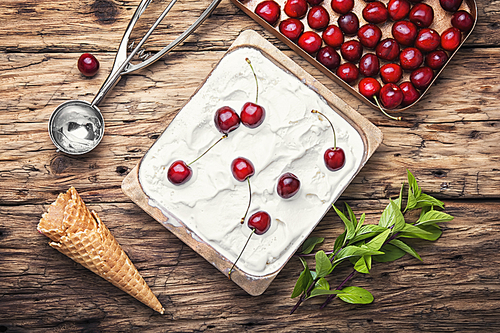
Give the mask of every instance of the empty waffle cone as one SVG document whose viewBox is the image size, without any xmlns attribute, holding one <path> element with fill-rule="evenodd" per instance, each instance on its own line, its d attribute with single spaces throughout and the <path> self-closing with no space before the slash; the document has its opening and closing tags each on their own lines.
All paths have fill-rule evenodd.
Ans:
<svg viewBox="0 0 500 333">
<path fill-rule="evenodd" d="M 81 198 L 72 186 L 66 193 L 61 193 L 55 202 L 49 207 L 48 212 L 43 214 L 37 229 L 52 240 L 49 245 L 113 284 L 161 314 L 165 311 L 160 303 L 116 240 L 94 211 L 90 212 Z"/>
</svg>

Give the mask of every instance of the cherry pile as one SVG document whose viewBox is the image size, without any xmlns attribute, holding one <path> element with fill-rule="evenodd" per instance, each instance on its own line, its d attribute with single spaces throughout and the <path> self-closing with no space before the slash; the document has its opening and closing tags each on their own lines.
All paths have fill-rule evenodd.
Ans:
<svg viewBox="0 0 500 333">
<path fill-rule="evenodd" d="M 350 85 L 357 86 L 359 93 L 380 106 L 379 101 L 385 109 L 394 109 L 408 106 L 414 103 L 432 82 L 436 74 L 447 62 L 451 54 L 459 47 L 463 37 L 473 26 L 474 20 L 470 13 L 460 9 L 463 0 L 440 0 L 441 9 L 452 14 L 450 26 L 440 34 L 433 28 L 435 14 L 433 8 L 421 0 L 364 1 L 362 11 L 357 15 L 353 10 L 355 6 L 354 0 L 331 0 L 329 4 L 322 0 L 286 0 L 282 9 L 280 5 L 272 0 L 266 0 L 259 3 L 255 9 L 255 13 L 271 25 L 277 27 L 281 33 L 309 54 L 338 77 Z M 383 36 L 382 29 L 386 30 L 389 24 L 391 36 Z M 409 80 L 404 81 L 405 73 L 409 73 Z"/>
</svg>

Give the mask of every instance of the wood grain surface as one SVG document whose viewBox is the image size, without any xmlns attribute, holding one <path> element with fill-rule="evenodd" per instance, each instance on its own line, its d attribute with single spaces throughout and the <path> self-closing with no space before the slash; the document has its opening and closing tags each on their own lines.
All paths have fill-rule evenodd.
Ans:
<svg viewBox="0 0 500 333">
<path fill-rule="evenodd" d="M 110 71 L 120 38 L 139 0 L 0 0 L 0 332 L 45 331 L 49 332 L 106 331 L 218 332 L 222 331 L 377 332 L 500 332 L 499 232 L 500 223 L 500 2 L 478 0 L 478 24 L 472 35 L 421 102 L 403 113 L 401 123 L 389 120 L 334 83 L 228 2 L 223 0 L 214 13 L 186 42 L 154 65 L 124 77 L 100 105 L 106 122 L 106 134 L 100 145 L 91 153 L 77 157 L 57 153 L 47 133 L 47 122 L 56 105 L 70 99 L 91 100 Z M 376 223 L 389 198 L 396 196 L 409 168 L 425 191 L 445 201 L 447 212 L 457 217 L 444 225 L 443 236 L 435 242 L 416 241 L 412 243 L 425 261 L 421 262 L 407 256 L 395 263 L 376 263 L 371 275 L 356 275 L 354 283 L 373 291 L 375 303 L 360 307 L 335 301 L 323 310 L 318 310 L 322 299 L 306 301 L 292 317 L 288 314 L 295 302 L 289 297 L 300 270 L 300 261 L 292 259 L 261 297 L 249 296 L 135 205 L 121 192 L 120 184 L 241 32 L 250 28 L 260 33 L 336 94 L 380 128 L 384 135 L 383 143 L 341 197 L 358 215 L 366 211 L 369 223 Z M 37 220 L 59 193 L 73 185 L 90 207 L 98 212 L 166 309 L 163 317 L 47 245 L 48 239 L 36 231 Z M 157 50 L 187 27 L 210 1 L 180 1 L 149 42 L 147 50 Z M 341 221 L 330 211 L 312 234 L 326 238 L 324 248 L 329 248 L 341 230 Z M 76 69 L 76 61 L 82 52 L 93 52 L 102 66 L 95 78 L 84 78 Z M 144 18 L 154 17 L 167 2 L 158 0 Z M 329 281 L 334 284 L 350 272 L 346 269 Z M 147 26 L 141 22 L 138 31 Z"/>
</svg>

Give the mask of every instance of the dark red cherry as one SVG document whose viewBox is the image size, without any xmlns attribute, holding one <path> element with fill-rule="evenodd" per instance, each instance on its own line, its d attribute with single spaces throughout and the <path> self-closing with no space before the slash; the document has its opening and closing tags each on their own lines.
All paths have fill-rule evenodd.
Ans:
<svg viewBox="0 0 500 333">
<path fill-rule="evenodd" d="M 338 25 L 343 32 L 347 35 L 355 35 L 359 27 L 359 22 L 358 18 L 355 13 L 350 12 L 348 13 L 343 15 L 339 17 L 338 21 Z"/>
<path fill-rule="evenodd" d="M 241 182 L 245 181 L 250 176 L 254 175 L 255 171 L 253 164 L 247 159 L 242 157 L 238 157 L 232 161 L 231 167 L 232 173 L 235 178 L 236 179 Z"/>
<path fill-rule="evenodd" d="M 453 27 L 454 27 L 464 32 L 465 32 L 469 31 L 472 27 L 474 23 L 473 18 L 468 12 L 461 10 L 453 14 L 451 22 Z"/>
<path fill-rule="evenodd" d="M 387 6 L 389 17 L 394 21 L 398 21 L 404 19 L 409 13 L 411 5 L 407 0 L 390 0 Z"/>
<path fill-rule="evenodd" d="M 349 84 L 353 83 L 357 80 L 359 76 L 359 71 L 355 64 L 349 63 L 345 63 L 343 64 L 342 64 L 338 67 L 336 72 L 337 76 Z"/>
<path fill-rule="evenodd" d="M 423 1 L 424 0 L 409 0 L 410 2 L 415 3 L 419 3 Z"/>
<path fill-rule="evenodd" d="M 236 112 L 232 108 L 227 106 L 223 106 L 216 111 L 214 119 L 215 125 L 218 131 L 224 134 L 227 134 L 234 130 L 238 128 L 240 124 L 240 119 Z"/>
<path fill-rule="evenodd" d="M 434 74 L 431 68 L 427 67 L 422 67 L 418 69 L 417 69 L 412 72 L 410 76 L 410 80 L 414 87 L 420 90 L 424 90 L 429 86 L 432 81 Z"/>
<path fill-rule="evenodd" d="M 308 6 L 306 0 L 287 0 L 284 6 L 284 10 L 285 14 L 292 18 L 300 18 L 304 16 L 307 12 Z"/>
<path fill-rule="evenodd" d="M 439 46 L 441 42 L 441 38 L 439 34 L 434 30 L 429 28 L 425 28 L 420 30 L 418 34 L 415 42 L 415 46 L 423 52 L 431 52 Z"/>
<path fill-rule="evenodd" d="M 364 25 L 360 28 L 359 29 L 357 33 L 358 38 L 362 45 L 368 48 L 374 49 L 380 40 L 382 35 L 380 28 L 375 25 L 371 24 L 367 24 L 365 25 Z"/>
<path fill-rule="evenodd" d="M 399 86 L 403 94 L 403 97 L 402 106 L 407 106 L 413 104 L 420 97 L 420 93 L 414 87 L 411 82 L 406 81 L 406 82 L 401 83 Z"/>
<path fill-rule="evenodd" d="M 83 53 L 79 58 L 77 62 L 77 66 L 80 72 L 85 76 L 90 77 L 94 76 L 97 72 L 99 68 L 99 62 L 93 55 L 88 53 Z"/>
<path fill-rule="evenodd" d="M 448 60 L 448 56 L 447 53 L 441 50 L 437 50 L 427 54 L 425 61 L 426 66 L 427 66 L 434 70 L 438 70 L 441 69 Z"/>
<path fill-rule="evenodd" d="M 433 23 L 434 13 L 432 8 L 428 5 L 423 3 L 419 3 L 414 6 L 411 10 L 409 14 L 409 20 L 417 26 L 417 27 L 422 28 L 428 27 Z"/>
<path fill-rule="evenodd" d="M 321 6 L 313 6 L 309 11 L 307 17 L 308 25 L 312 28 L 318 30 L 322 30 L 324 29 L 328 26 L 330 19 L 329 15 L 325 8 Z"/>
<path fill-rule="evenodd" d="M 440 0 L 440 4 L 443 9 L 449 12 L 456 12 L 460 7 L 462 3 L 462 0 Z"/>
<path fill-rule="evenodd" d="M 397 64 L 392 63 L 384 65 L 380 68 L 380 75 L 384 83 L 396 83 L 401 80 L 402 74 L 402 67 Z"/>
<path fill-rule="evenodd" d="M 461 40 L 461 31 L 455 27 L 451 27 L 443 32 L 441 36 L 441 46 L 444 50 L 449 51 L 453 51 L 459 47 Z"/>
<path fill-rule="evenodd" d="M 323 32 L 322 37 L 326 44 L 332 47 L 337 48 L 341 46 L 344 42 L 344 36 L 340 28 L 334 25 L 329 25 Z"/>
<path fill-rule="evenodd" d="M 398 21 L 393 24 L 392 29 L 392 34 L 395 40 L 402 45 L 407 46 L 412 46 L 417 38 L 418 31 L 416 26 L 412 22 L 406 21 Z"/>
<path fill-rule="evenodd" d="M 295 41 L 299 38 L 302 33 L 304 29 L 304 25 L 303 24 L 300 20 L 293 18 L 288 18 L 288 19 L 281 21 L 279 25 L 279 29 L 282 34 L 288 38 L 293 41 Z"/>
<path fill-rule="evenodd" d="M 381 88 L 380 84 L 376 79 L 369 77 L 359 80 L 358 89 L 360 93 L 364 96 L 369 99 L 373 99 L 373 96 L 378 96 Z"/>
<path fill-rule="evenodd" d="M 422 64 L 423 60 L 423 56 L 420 50 L 416 49 L 418 48 L 409 47 L 401 51 L 400 55 L 399 55 L 401 67 L 405 70 L 407 70 L 411 71 L 417 69 Z"/>
<path fill-rule="evenodd" d="M 248 227 L 253 230 L 254 230 L 255 234 L 260 235 L 265 234 L 263 233 L 267 232 L 270 227 L 271 223 L 271 218 L 269 214 L 263 211 L 259 211 L 250 216 L 250 217 L 248 221 Z"/>
<path fill-rule="evenodd" d="M 316 57 L 318 61 L 322 64 L 327 68 L 333 71 L 334 70 L 339 66 L 340 62 L 340 57 L 333 47 L 329 46 L 325 46 L 319 50 Z"/>
<path fill-rule="evenodd" d="M 362 75 L 369 77 L 371 76 L 375 76 L 379 71 L 379 60 L 377 56 L 373 54 L 369 53 L 366 53 L 361 59 L 359 63 L 359 71 L 360 71 Z"/>
<path fill-rule="evenodd" d="M 371 23 L 378 24 L 385 22 L 388 19 L 389 15 L 388 11 L 386 7 L 383 3 L 379 1 L 374 1 L 376 2 L 371 2 L 366 5 L 362 12 L 363 17 L 366 21 Z"/>
<path fill-rule="evenodd" d="M 261 106 L 257 104 L 250 102 L 244 103 L 244 105 L 240 114 L 241 123 L 250 128 L 255 128 L 262 124 L 265 118 L 265 109 Z"/>
<path fill-rule="evenodd" d="M 322 0 L 307 0 L 308 3 L 312 6 L 318 5 L 322 2 L 324 1 Z"/>
<path fill-rule="evenodd" d="M 345 14 L 349 12 L 353 9 L 354 5 L 354 0 L 332 0 L 331 3 L 331 7 L 336 13 L 341 14 Z"/>
<path fill-rule="evenodd" d="M 169 168 L 167 173 L 167 177 L 170 182 L 175 185 L 180 185 L 185 183 L 191 179 L 192 175 L 192 171 L 191 167 L 187 165 L 183 160 L 177 160 L 171 164 Z"/>
<path fill-rule="evenodd" d="M 300 187 L 300 181 L 297 176 L 291 173 L 285 173 L 279 178 L 277 186 L 277 192 L 279 196 L 285 199 L 291 198 L 292 197 L 299 191 Z"/>
<path fill-rule="evenodd" d="M 255 13 L 271 25 L 275 25 L 275 24 L 278 20 L 280 16 L 281 10 L 279 4 L 274 1 L 270 0 L 266 0 L 258 4 L 255 10 Z"/>
<path fill-rule="evenodd" d="M 326 150 L 324 154 L 324 158 L 325 164 L 328 170 L 332 171 L 336 171 L 340 169 L 344 166 L 345 162 L 345 154 L 342 148 L 338 147 L 335 148 L 331 147 Z"/>
<path fill-rule="evenodd" d="M 389 61 L 394 61 L 392 60 L 398 59 L 397 58 L 399 54 L 399 45 L 396 40 L 395 40 L 391 38 L 388 38 L 383 40 L 377 45 L 376 50 L 376 55 L 381 59 Z"/>
<path fill-rule="evenodd" d="M 393 109 L 397 107 L 402 104 L 403 98 L 403 94 L 400 88 L 396 85 L 392 83 L 388 83 L 383 86 L 380 91 L 380 100 L 385 108 L 389 109 Z"/>
<path fill-rule="evenodd" d="M 363 52 L 363 48 L 360 42 L 359 42 L 355 40 L 350 40 L 352 41 L 345 42 L 341 47 L 341 53 L 343 58 L 347 61 L 353 62 L 355 63 L 359 61 L 361 57 Z"/>
<path fill-rule="evenodd" d="M 309 31 L 305 32 L 299 37 L 298 44 L 300 47 L 310 54 L 313 54 L 319 50 L 322 44 L 322 40 L 318 34 L 312 31 Z"/>
</svg>

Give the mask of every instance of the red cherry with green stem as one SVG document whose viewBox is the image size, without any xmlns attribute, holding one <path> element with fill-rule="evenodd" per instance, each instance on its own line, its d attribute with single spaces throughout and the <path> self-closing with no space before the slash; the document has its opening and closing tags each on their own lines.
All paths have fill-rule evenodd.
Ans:
<svg viewBox="0 0 500 333">
<path fill-rule="evenodd" d="M 404 96 L 400 88 L 396 85 L 392 83 L 388 83 L 381 88 L 380 95 L 380 99 L 385 108 L 389 109 L 393 109 L 401 105 Z"/>
<path fill-rule="evenodd" d="M 462 3 L 462 0 L 440 0 L 440 4 L 442 8 L 446 11 L 451 12 L 456 12 L 460 7 Z"/>
<path fill-rule="evenodd" d="M 343 15 L 338 18 L 338 25 L 343 32 L 347 35 L 354 35 L 358 31 L 359 25 L 359 20 L 355 13 L 350 12 L 348 13 Z"/>
<path fill-rule="evenodd" d="M 410 11 L 411 5 L 407 0 L 390 0 L 387 6 L 389 17 L 394 21 L 398 21 L 403 19 L 408 15 Z"/>
<path fill-rule="evenodd" d="M 347 61 L 355 63 L 359 61 L 361 57 L 363 52 L 363 48 L 360 42 L 356 40 L 352 40 L 345 42 L 341 47 L 341 53 L 343 58 Z"/>
<path fill-rule="evenodd" d="M 342 148 L 337 147 L 336 140 L 336 135 L 335 130 L 333 125 L 327 116 L 320 112 L 316 110 L 312 110 L 311 113 L 315 113 L 319 114 L 325 118 L 331 126 L 333 133 L 334 143 L 333 147 L 327 149 L 324 154 L 324 159 L 325 165 L 329 171 L 336 171 L 342 168 L 345 164 L 345 154 Z"/>
<path fill-rule="evenodd" d="M 364 96 L 369 99 L 371 99 L 379 94 L 381 87 L 380 83 L 375 79 L 370 77 L 368 77 L 360 80 L 358 84 L 358 89 L 360 93 Z"/>
<path fill-rule="evenodd" d="M 425 28 L 430 26 L 433 22 L 434 14 L 432 7 L 426 4 L 422 3 L 417 3 L 411 10 L 409 14 L 409 20 L 413 23 L 420 28 Z"/>
<path fill-rule="evenodd" d="M 307 17 L 307 21 L 309 26 L 314 29 L 318 30 L 322 30 L 326 28 L 328 26 L 330 19 L 329 15 L 325 8 L 321 6 L 313 6 L 309 11 Z"/>
<path fill-rule="evenodd" d="M 366 47 L 372 49 L 376 47 L 380 40 L 382 35 L 380 28 L 375 25 L 371 24 L 367 24 L 365 25 L 364 25 L 360 28 L 359 29 L 357 33 L 358 38 L 361 44 Z"/>
<path fill-rule="evenodd" d="M 282 21 L 279 25 L 279 29 L 282 34 L 288 38 L 293 41 L 295 41 L 299 38 L 302 33 L 304 29 L 304 25 L 303 24 L 300 20 L 293 18 L 289 18 L 287 19 Z"/>
<path fill-rule="evenodd" d="M 316 57 L 319 62 L 327 68 L 331 70 L 334 70 L 339 66 L 340 62 L 340 57 L 334 48 L 330 46 L 325 46 L 319 50 Z"/>
<path fill-rule="evenodd" d="M 215 125 L 218 131 L 226 135 L 232 131 L 238 128 L 240 124 L 240 119 L 236 112 L 231 107 L 227 106 L 223 106 L 216 111 L 214 118 Z"/>
<path fill-rule="evenodd" d="M 245 103 L 240 114 L 240 118 L 242 123 L 246 126 L 250 128 L 255 128 L 261 125 L 265 118 L 265 110 L 262 106 L 258 105 L 258 80 L 250 60 L 247 58 L 245 59 L 250 67 L 254 76 L 256 85 L 256 103 L 249 102 Z"/>
<path fill-rule="evenodd" d="M 258 4 L 255 10 L 255 13 L 271 25 L 275 25 L 275 24 L 278 20 L 280 16 L 281 10 L 279 4 L 274 1 L 270 0 L 267 0 L 262 2 Z"/>
<path fill-rule="evenodd" d="M 249 218 L 248 225 L 249 228 L 252 229 L 252 233 L 250 234 L 239 255 L 233 264 L 228 273 L 228 278 L 231 279 L 231 274 L 236 264 L 239 260 L 254 233 L 257 235 L 261 235 L 268 231 L 270 227 L 271 223 L 271 219 L 270 215 L 266 212 L 262 211 L 258 211 Z"/>
<path fill-rule="evenodd" d="M 379 1 L 374 1 L 376 2 L 371 2 L 366 5 L 362 12 L 363 17 L 366 21 L 371 23 L 378 24 L 385 22 L 388 19 L 389 15 L 388 11 L 386 7 L 383 3 Z"/>
<path fill-rule="evenodd" d="M 341 14 L 345 14 L 352 10 L 354 6 L 354 0 L 332 0 L 331 3 L 331 7 L 336 13 Z"/>
<path fill-rule="evenodd" d="M 415 47 L 424 52 L 431 52 L 435 50 L 439 46 L 441 42 L 441 38 L 438 32 L 432 29 L 428 28 L 424 28 L 418 32 L 417 37 L 415 41 Z"/>
<path fill-rule="evenodd" d="M 461 31 L 455 27 L 451 27 L 443 32 L 441 36 L 441 46 L 444 50 L 449 51 L 453 51 L 459 47 L 461 40 Z"/>
<path fill-rule="evenodd" d="M 285 14 L 292 18 L 300 18 L 304 16 L 307 12 L 308 6 L 306 0 L 287 0 L 284 6 L 284 10 Z"/>
<path fill-rule="evenodd" d="M 401 78 L 403 73 L 402 68 L 398 64 L 390 63 L 389 64 L 383 65 L 380 69 L 380 75 L 384 83 L 397 83 Z"/>
<path fill-rule="evenodd" d="M 361 59 L 359 63 L 359 71 L 360 71 L 362 75 L 369 77 L 378 74 L 380 66 L 378 57 L 375 55 L 370 53 L 366 53 Z"/>
<path fill-rule="evenodd" d="M 299 191 L 300 187 L 300 181 L 297 176 L 296 176 L 292 173 L 286 173 L 279 177 L 277 188 L 277 192 L 279 196 L 285 199 L 288 199 L 292 197 Z"/>
<path fill-rule="evenodd" d="M 398 21 L 393 24 L 392 29 L 392 35 L 397 42 L 405 46 L 409 46 L 413 45 L 417 37 L 418 31 L 416 27 L 412 22 L 406 21 Z"/>
<path fill-rule="evenodd" d="M 384 60 L 391 61 L 395 60 L 398 56 L 400 51 L 399 50 L 399 45 L 396 40 L 395 40 L 391 38 L 387 38 L 387 39 L 382 40 L 377 46 L 375 50 L 376 54 L 379 58 Z"/>
<path fill-rule="evenodd" d="M 321 47 L 322 43 L 322 40 L 318 34 L 312 31 L 306 31 L 299 37 L 298 41 L 298 45 L 307 52 L 307 53 L 312 54 L 316 53 Z"/>
<path fill-rule="evenodd" d="M 247 159 L 242 157 L 238 157 L 232 161 L 231 165 L 231 169 L 232 173 L 236 180 L 243 182 L 247 179 L 249 190 L 249 201 L 247 209 L 242 219 L 241 218 L 241 223 L 243 223 L 250 208 L 252 195 L 251 192 L 250 177 L 255 174 L 255 169 L 252 163 Z"/>
<path fill-rule="evenodd" d="M 99 68 L 99 61 L 93 55 L 88 53 L 83 53 L 79 58 L 77 62 L 77 66 L 80 72 L 85 76 L 90 77 L 94 76 L 97 72 Z"/>
<path fill-rule="evenodd" d="M 410 76 L 410 80 L 411 82 L 415 87 L 416 88 L 420 90 L 424 90 L 429 86 L 432 81 L 434 74 L 431 68 L 427 67 L 422 67 L 413 71 Z"/>
<path fill-rule="evenodd" d="M 464 32 L 466 32 L 470 30 L 473 26 L 474 22 L 473 18 L 470 13 L 466 12 L 467 11 L 460 10 L 453 14 L 451 21 L 452 26 Z"/>
<path fill-rule="evenodd" d="M 323 32 L 322 37 L 326 44 L 329 46 L 336 48 L 340 47 L 344 42 L 344 35 L 341 29 L 335 25 L 329 25 Z"/>
<path fill-rule="evenodd" d="M 416 49 L 418 48 L 409 47 L 401 51 L 400 56 L 399 55 L 401 67 L 405 70 L 411 71 L 417 69 L 422 64 L 423 60 L 423 56 L 420 50 Z"/>
<path fill-rule="evenodd" d="M 400 84 L 399 87 L 403 93 L 403 97 L 402 106 L 407 106 L 412 104 L 416 101 L 417 101 L 420 96 L 420 94 L 415 88 L 412 84 L 412 83 L 407 81 Z"/>
<path fill-rule="evenodd" d="M 437 50 L 427 54 L 427 55 L 425 59 L 425 65 L 429 67 L 434 70 L 438 70 L 441 69 L 448 60 L 448 56 L 447 53 L 441 50 Z"/>
<path fill-rule="evenodd" d="M 350 63 L 345 63 L 343 64 L 342 64 L 338 67 L 336 72 L 337 76 L 347 83 L 350 84 L 354 83 L 358 78 L 359 76 L 359 69 L 354 64 Z"/>
</svg>

